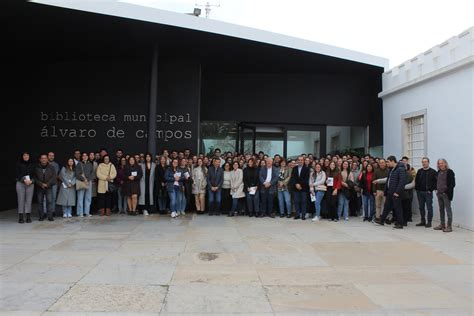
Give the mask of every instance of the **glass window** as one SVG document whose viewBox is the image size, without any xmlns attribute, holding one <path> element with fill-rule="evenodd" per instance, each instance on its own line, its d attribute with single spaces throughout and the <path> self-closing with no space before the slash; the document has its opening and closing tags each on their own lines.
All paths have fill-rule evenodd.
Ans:
<svg viewBox="0 0 474 316">
<path fill-rule="evenodd" d="M 236 123 L 232 122 L 201 122 L 201 150 L 204 154 L 208 154 L 212 153 L 215 148 L 220 148 L 222 152 L 230 151 L 234 152 L 236 143 L 237 135 L 237 127 Z"/>
<path fill-rule="evenodd" d="M 292 159 L 298 156 L 303 153 L 312 154 L 316 157 L 320 156 L 320 131 L 290 131 L 290 129 L 287 133 L 287 157 Z"/>
<path fill-rule="evenodd" d="M 267 154 L 271 157 L 276 154 L 283 155 L 284 151 L 284 133 L 283 129 L 279 128 L 271 127 L 256 127 L 256 142 L 255 147 L 256 153 L 262 151 Z"/>
<path fill-rule="evenodd" d="M 410 160 L 415 168 L 420 168 L 422 159 L 425 155 L 425 136 L 424 115 L 421 115 L 405 119 L 405 150 L 405 154 Z"/>
<path fill-rule="evenodd" d="M 366 148 L 366 127 L 350 126 L 327 126 L 326 148 L 326 152 L 330 154 L 339 153 L 344 153 L 365 154 Z"/>
</svg>

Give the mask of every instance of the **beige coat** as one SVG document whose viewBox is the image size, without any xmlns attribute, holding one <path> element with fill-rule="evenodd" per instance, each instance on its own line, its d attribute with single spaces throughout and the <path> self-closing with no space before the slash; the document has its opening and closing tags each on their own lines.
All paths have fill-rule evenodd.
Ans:
<svg viewBox="0 0 474 316">
<path fill-rule="evenodd" d="M 97 169 L 96 173 L 98 181 L 98 193 L 101 194 L 106 193 L 108 189 L 108 184 L 107 177 L 108 177 L 112 180 L 116 178 L 117 174 L 115 166 L 111 163 L 107 164 L 103 163 L 100 163 Z M 109 177 L 109 172 L 110 172 L 110 176 Z"/>
<path fill-rule="evenodd" d="M 243 192 L 244 188 L 243 177 L 243 172 L 240 168 L 236 170 L 232 170 L 231 173 L 230 178 L 231 188 L 231 192 L 230 192 L 234 199 L 235 198 L 241 198 L 245 197 L 245 193 Z M 235 197 L 234 195 L 235 192 Z"/>
</svg>

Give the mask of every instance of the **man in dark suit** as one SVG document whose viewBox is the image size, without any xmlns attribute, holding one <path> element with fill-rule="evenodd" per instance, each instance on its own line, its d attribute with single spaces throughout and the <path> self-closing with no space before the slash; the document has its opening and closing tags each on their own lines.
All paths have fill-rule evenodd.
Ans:
<svg viewBox="0 0 474 316">
<path fill-rule="evenodd" d="M 308 167 L 304 163 L 304 156 L 299 156 L 297 160 L 297 165 L 292 170 L 290 182 L 293 188 L 293 192 L 296 214 L 294 218 L 295 220 L 301 218 L 302 220 L 306 220 L 307 198 L 309 191 L 309 183 L 310 171 Z"/>
<path fill-rule="evenodd" d="M 220 165 L 220 159 L 215 157 L 212 161 L 212 165 L 209 168 L 207 176 L 208 197 L 209 201 L 209 216 L 216 215 L 221 215 L 221 189 L 223 182 L 223 171 Z"/>
<path fill-rule="evenodd" d="M 273 206 L 273 202 L 276 190 L 276 186 L 278 179 L 278 172 L 277 168 L 273 166 L 273 158 L 267 158 L 265 167 L 260 169 L 259 177 L 260 187 L 260 197 L 261 203 L 260 216 L 269 216 L 274 218 Z"/>
<path fill-rule="evenodd" d="M 390 170 L 388 175 L 386 184 L 385 189 L 385 203 L 383 212 L 380 218 L 375 220 L 375 224 L 384 225 L 385 220 L 389 213 L 393 210 L 394 212 L 396 222 L 394 228 L 399 229 L 403 229 L 403 217 L 401 200 L 403 195 L 407 179 L 405 166 L 402 162 L 397 162 L 396 157 L 392 156 L 387 158 L 387 163 Z"/>
</svg>

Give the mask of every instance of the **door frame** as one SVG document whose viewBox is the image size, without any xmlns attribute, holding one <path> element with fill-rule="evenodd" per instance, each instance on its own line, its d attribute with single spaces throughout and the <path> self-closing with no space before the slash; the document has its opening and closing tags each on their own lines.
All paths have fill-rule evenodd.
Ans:
<svg viewBox="0 0 474 316">
<path fill-rule="evenodd" d="M 283 144 L 283 157 L 287 157 L 287 153 L 288 131 L 316 131 L 320 133 L 320 156 L 326 156 L 326 125 L 309 125 L 287 124 L 254 123 L 252 122 L 239 122 L 238 125 L 238 136 L 236 140 L 236 151 L 243 154 L 244 147 L 243 146 L 243 129 L 253 129 L 253 143 L 252 150 L 255 154 L 256 144 L 256 129 L 258 126 L 275 127 L 282 128 L 284 133 Z"/>
</svg>

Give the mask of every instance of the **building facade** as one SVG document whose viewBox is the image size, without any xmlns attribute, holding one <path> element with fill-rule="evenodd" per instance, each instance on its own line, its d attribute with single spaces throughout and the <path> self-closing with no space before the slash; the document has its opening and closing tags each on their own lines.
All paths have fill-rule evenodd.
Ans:
<svg viewBox="0 0 474 316">
<path fill-rule="evenodd" d="M 2 160 L 3 165 L 13 166 L 22 150 L 30 151 L 34 156 L 45 151 L 55 151 L 60 164 L 77 149 L 90 152 L 105 147 L 112 152 L 119 147 L 130 153 L 143 152 L 160 153 L 164 148 L 206 153 L 219 146 L 223 151 L 258 152 L 295 156 L 303 152 L 321 155 L 331 152 L 351 150 L 362 152 L 381 149 L 382 143 L 382 107 L 378 94 L 382 89 L 382 74 L 388 63 L 386 59 L 323 44 L 222 22 L 115 1 L 92 1 L 37 0 L 9 2 L 0 12 L 8 27 L 3 41 L 5 49 L 1 51 L 4 76 L 8 78 L 4 96 L 2 133 L 12 136 Z M 0 187 L 12 198 L 3 208 L 14 207 L 14 170 L 8 170 L 0 181 Z"/>
<path fill-rule="evenodd" d="M 383 145 L 384 155 L 408 156 L 415 168 L 421 167 L 421 160 L 425 155 L 431 159 L 431 166 L 436 169 L 437 158 L 445 158 L 456 174 L 456 185 L 453 205 L 454 223 L 470 229 L 474 228 L 473 209 L 474 196 L 473 175 L 473 164 L 474 80 L 474 27 L 459 34 L 383 74 L 383 90 L 379 95 L 383 100 L 383 124 L 384 134 Z M 435 211 L 437 208 L 437 201 L 435 201 Z"/>
</svg>

